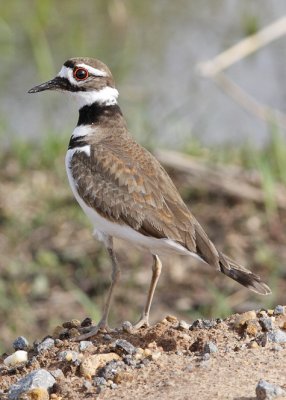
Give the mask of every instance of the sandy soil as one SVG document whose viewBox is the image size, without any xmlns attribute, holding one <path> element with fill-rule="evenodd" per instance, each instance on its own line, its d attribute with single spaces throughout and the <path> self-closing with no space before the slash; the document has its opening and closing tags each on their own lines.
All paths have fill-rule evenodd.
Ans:
<svg viewBox="0 0 286 400">
<path fill-rule="evenodd" d="M 100 333 L 85 350 L 79 350 L 79 343 L 70 339 L 77 337 L 81 328 L 77 320 L 56 328 L 52 336 L 55 340 L 55 345 L 39 353 L 38 345 L 42 341 L 38 341 L 28 349 L 28 364 L 15 366 L 4 366 L 3 361 L 7 355 L 3 355 L 0 361 L 0 379 L 1 399 L 6 399 L 9 386 L 35 369 L 42 368 L 50 372 L 60 369 L 63 375 L 56 379 L 56 383 L 50 391 L 50 399 L 56 400 L 65 399 L 160 399 L 256 399 L 255 388 L 260 378 L 283 387 L 286 383 L 285 372 L 286 342 L 285 337 L 286 317 L 284 313 L 277 314 L 271 310 L 259 310 L 233 315 L 224 320 L 199 320 L 190 325 L 179 321 L 174 317 L 168 316 L 151 328 L 144 328 L 134 333 L 121 329 L 109 334 Z M 94 357 L 104 357 L 110 353 L 115 355 L 117 361 L 112 361 L 112 369 L 108 368 L 108 362 L 102 362 L 93 369 L 83 368 L 87 359 Z M 98 377 L 107 377 L 107 371 L 109 375 L 105 384 L 100 386 L 96 384 Z M 34 395 L 22 398 L 43 400 L 47 398 Z M 122 347 L 115 340 L 127 340 Z M 281 334 L 283 339 L 281 343 L 274 342 Z M 76 352 L 74 357 L 68 356 L 72 350 Z M 68 351 L 63 358 L 62 351 Z"/>
</svg>

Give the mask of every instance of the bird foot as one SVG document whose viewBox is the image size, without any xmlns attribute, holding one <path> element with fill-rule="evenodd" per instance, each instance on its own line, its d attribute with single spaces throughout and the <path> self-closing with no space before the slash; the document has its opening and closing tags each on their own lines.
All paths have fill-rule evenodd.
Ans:
<svg viewBox="0 0 286 400">
<path fill-rule="evenodd" d="M 84 333 L 80 335 L 73 338 L 72 340 L 75 341 L 80 341 L 85 340 L 97 335 L 99 331 L 100 332 L 106 332 L 108 333 L 112 331 L 109 327 L 105 320 L 101 321 L 97 324 L 98 325 L 83 328 Z"/>
<path fill-rule="evenodd" d="M 135 331 L 136 331 L 143 327 L 147 327 L 151 326 L 149 324 L 149 317 L 147 316 L 142 316 L 138 322 L 134 325 L 133 326 L 132 330 Z"/>
</svg>

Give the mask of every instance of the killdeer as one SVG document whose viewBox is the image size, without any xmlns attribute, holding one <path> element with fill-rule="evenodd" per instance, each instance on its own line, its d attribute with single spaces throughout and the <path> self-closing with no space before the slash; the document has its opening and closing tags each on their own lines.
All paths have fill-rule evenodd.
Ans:
<svg viewBox="0 0 286 400">
<path fill-rule="evenodd" d="M 269 287 L 261 281 L 260 277 L 235 262 L 216 249 L 201 226 L 186 206 L 169 176 L 157 160 L 144 148 L 139 145 L 130 134 L 117 101 L 118 95 L 111 72 L 105 64 L 98 60 L 90 58 L 73 58 L 66 61 L 55 78 L 32 88 L 28 93 L 33 93 L 49 90 L 55 90 L 69 93 L 78 100 L 79 118 L 70 140 L 66 157 L 66 167 L 68 178 L 73 194 L 94 227 L 94 236 L 106 245 L 112 264 L 112 272 L 111 283 L 101 320 L 86 333 L 80 336 L 80 340 L 94 336 L 100 330 L 108 330 L 108 316 L 114 288 L 120 278 L 120 271 L 113 248 L 113 237 L 120 238 L 146 249 L 153 255 L 152 277 L 144 309 L 140 319 L 134 327 L 138 328 L 149 324 L 149 313 L 154 293 L 161 271 L 162 266 L 159 255 L 176 254 L 196 257 L 258 294 L 271 294 Z"/>
</svg>

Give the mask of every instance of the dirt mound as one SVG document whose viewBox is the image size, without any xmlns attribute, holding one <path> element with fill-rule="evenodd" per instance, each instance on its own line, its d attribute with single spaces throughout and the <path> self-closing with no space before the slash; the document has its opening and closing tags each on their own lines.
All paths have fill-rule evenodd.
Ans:
<svg viewBox="0 0 286 400">
<path fill-rule="evenodd" d="M 281 386 L 285 385 L 286 325 L 285 307 L 278 306 L 273 310 L 262 310 L 233 315 L 224 320 L 198 320 L 190 324 L 169 316 L 151 328 L 143 328 L 133 334 L 131 324 L 125 323 L 121 328 L 109 333 L 100 333 L 91 341 L 74 341 L 81 332 L 88 328 L 91 320 L 87 318 L 82 322 L 75 320 L 67 322 L 55 328 L 52 334 L 30 346 L 23 338 L 18 338 L 13 345 L 17 351 L 10 357 L 5 353 L 0 360 L 0 399 L 73 399 L 120 399 L 155 399 L 159 398 L 186 399 L 255 399 L 255 388 L 260 378 Z M 27 351 L 27 362 L 20 362 L 19 354 L 23 356 Z M 39 383 L 44 370 L 44 381 Z"/>
</svg>

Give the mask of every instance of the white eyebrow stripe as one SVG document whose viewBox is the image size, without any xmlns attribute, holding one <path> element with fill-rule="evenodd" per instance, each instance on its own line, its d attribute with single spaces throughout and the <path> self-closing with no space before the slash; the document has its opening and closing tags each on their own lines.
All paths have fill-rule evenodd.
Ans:
<svg viewBox="0 0 286 400">
<path fill-rule="evenodd" d="M 96 76 L 100 76 L 104 77 L 107 76 L 107 73 L 103 71 L 92 67 L 83 63 L 81 64 L 77 64 L 77 67 L 85 68 L 89 72 L 94 75 Z"/>
</svg>

